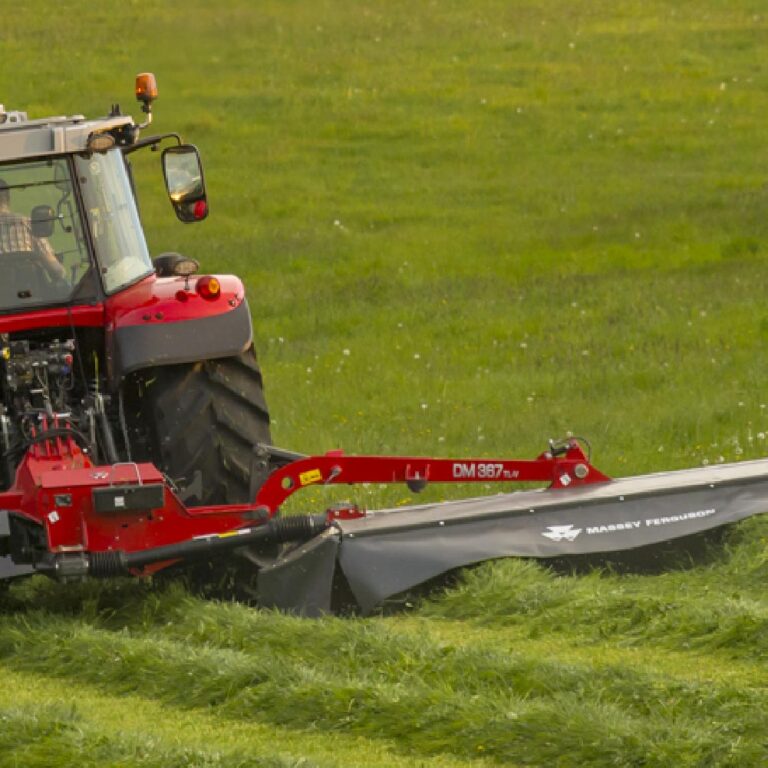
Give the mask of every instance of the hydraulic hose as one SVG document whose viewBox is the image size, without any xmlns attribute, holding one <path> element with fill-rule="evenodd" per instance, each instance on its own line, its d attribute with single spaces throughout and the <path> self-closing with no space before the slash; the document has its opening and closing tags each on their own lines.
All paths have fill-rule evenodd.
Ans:
<svg viewBox="0 0 768 768">
<path fill-rule="evenodd" d="M 255 543 L 279 543 L 307 541 L 329 527 L 330 523 L 326 514 L 282 517 L 255 528 L 237 529 L 223 533 L 204 536 L 168 545 L 132 552 L 118 550 L 91 553 L 88 557 L 88 573 L 93 576 L 108 577 L 127 575 L 132 569 L 139 569 L 152 564 L 169 560 L 207 559 L 222 552 Z"/>
</svg>

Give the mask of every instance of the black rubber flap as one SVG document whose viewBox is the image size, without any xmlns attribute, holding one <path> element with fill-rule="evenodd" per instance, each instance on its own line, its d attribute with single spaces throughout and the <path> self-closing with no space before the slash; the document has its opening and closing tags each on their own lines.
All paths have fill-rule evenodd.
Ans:
<svg viewBox="0 0 768 768">
<path fill-rule="evenodd" d="M 514 493 L 450 503 L 379 511 L 360 521 L 341 521 L 340 565 L 361 608 L 367 613 L 383 599 L 412 588 L 451 569 L 494 558 L 510 556 L 551 557 L 628 550 L 695 534 L 768 511 L 768 461 L 724 466 L 737 469 L 733 471 L 691 470 L 628 478 L 590 487 Z"/>
<path fill-rule="evenodd" d="M 17 565 L 12 559 L 11 554 L 14 550 L 12 518 L 14 513 L 6 510 L 0 510 L 0 581 L 34 573 L 33 567 L 29 565 Z"/>
<path fill-rule="evenodd" d="M 261 569 L 258 574 L 259 603 L 267 607 L 274 607 L 309 617 L 317 617 L 331 612 L 331 601 L 333 581 L 339 543 L 338 531 L 329 530 L 289 553 L 274 564 Z"/>
<path fill-rule="evenodd" d="M 6 580 L 26 575 L 32 574 L 34 571 L 33 567 L 28 565 L 16 565 L 13 561 L 10 556 L 0 556 L 0 581 Z"/>
</svg>

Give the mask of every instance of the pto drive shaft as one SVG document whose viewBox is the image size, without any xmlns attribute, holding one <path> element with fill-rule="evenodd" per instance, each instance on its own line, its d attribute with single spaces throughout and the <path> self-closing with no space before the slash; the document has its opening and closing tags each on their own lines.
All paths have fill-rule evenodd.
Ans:
<svg viewBox="0 0 768 768">
<path fill-rule="evenodd" d="M 214 534 L 195 538 L 173 544 L 132 552 L 121 550 L 61 555 L 57 555 L 47 564 L 47 568 L 38 568 L 47 572 L 51 576 L 58 579 L 78 578 L 87 575 L 98 577 L 113 577 L 129 575 L 133 571 L 159 562 L 178 560 L 206 559 L 236 548 L 257 543 L 298 543 L 309 540 L 330 526 L 331 522 L 327 514 L 316 514 L 274 519 L 258 527 L 238 529 L 219 534 Z"/>
</svg>

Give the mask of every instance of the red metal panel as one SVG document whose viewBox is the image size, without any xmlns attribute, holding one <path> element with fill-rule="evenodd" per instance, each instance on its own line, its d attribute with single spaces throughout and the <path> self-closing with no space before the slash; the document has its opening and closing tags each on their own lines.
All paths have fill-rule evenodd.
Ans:
<svg viewBox="0 0 768 768">
<path fill-rule="evenodd" d="M 10 333 L 19 331 L 49 328 L 54 327 L 100 327 L 104 325 L 104 306 L 100 304 L 32 310 L 10 315 L 0 315 L 0 333 Z"/>
<path fill-rule="evenodd" d="M 168 323 L 210 317 L 226 313 L 239 306 L 244 300 L 244 287 L 239 278 L 230 275 L 216 276 L 221 286 L 221 295 L 213 300 L 204 299 L 195 292 L 196 281 L 202 276 L 162 278 L 152 275 L 138 283 L 106 299 L 106 312 L 110 330 L 124 326 Z"/>
</svg>

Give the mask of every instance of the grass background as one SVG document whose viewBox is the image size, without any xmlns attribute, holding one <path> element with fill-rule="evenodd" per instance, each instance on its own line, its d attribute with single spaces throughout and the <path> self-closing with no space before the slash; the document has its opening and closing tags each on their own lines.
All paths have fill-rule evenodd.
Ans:
<svg viewBox="0 0 768 768">
<path fill-rule="evenodd" d="M 179 226 L 162 194 L 158 156 L 136 158 L 151 251 L 182 250 L 212 271 L 235 272 L 246 281 L 278 444 L 298 450 L 533 457 L 549 439 L 571 432 L 591 438 L 596 465 L 613 476 L 759 457 L 766 454 L 767 216 L 768 14 L 757 0 L 458 2 L 272 1 L 71 3 L 59 6 L 32 0 L 4 12 L 0 33 L 2 103 L 35 116 L 78 113 L 101 116 L 115 100 L 136 115 L 131 78 L 138 71 L 154 70 L 160 85 L 154 129 L 180 131 L 204 155 L 212 216 L 197 227 Z M 126 584 L 73 589 L 34 583 L 13 590 L 0 616 L 0 765 L 284 765 L 764 765 L 768 760 L 765 656 L 768 620 L 764 589 L 768 528 L 757 519 L 739 527 L 708 564 L 660 576 L 556 576 L 532 564 L 513 561 L 484 565 L 409 614 L 383 618 L 310 622 Z M 405 492 L 368 489 L 364 503 L 406 503 Z"/>
</svg>

